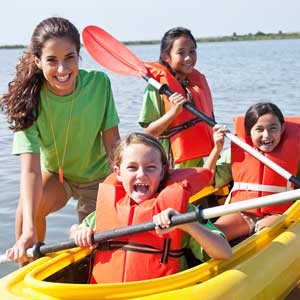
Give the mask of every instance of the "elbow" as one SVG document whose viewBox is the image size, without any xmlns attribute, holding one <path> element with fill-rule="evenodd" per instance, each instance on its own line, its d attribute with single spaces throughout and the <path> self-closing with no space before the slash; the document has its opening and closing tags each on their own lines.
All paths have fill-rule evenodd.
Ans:
<svg viewBox="0 0 300 300">
<path fill-rule="evenodd" d="M 223 259 L 226 260 L 230 259 L 232 256 L 232 248 L 231 247 L 227 250 L 226 255 L 225 254 Z"/>
<path fill-rule="evenodd" d="M 147 128 L 146 126 L 143 130 L 145 134 L 151 134 L 151 130 L 149 129 L 149 125 Z"/>
<path fill-rule="evenodd" d="M 147 126 L 149 127 L 144 128 L 144 133 L 147 134 L 151 135 L 155 137 L 158 137 L 159 135 L 159 133 L 152 129 L 151 126 Z"/>
<path fill-rule="evenodd" d="M 232 248 L 228 242 L 222 237 L 223 240 L 219 243 L 219 247 L 214 249 L 218 251 L 214 251 L 214 253 L 210 253 L 213 255 L 209 255 L 213 258 L 219 260 L 227 260 L 231 258 L 232 256 Z"/>
<path fill-rule="evenodd" d="M 214 174 L 212 174 L 211 178 L 208 183 L 208 185 L 213 185 L 214 183 Z M 213 172 L 212 171 L 212 173 L 213 173 Z"/>
<path fill-rule="evenodd" d="M 221 254 L 220 252 L 220 256 L 216 259 L 223 260 L 227 260 L 231 258 L 232 256 L 232 249 L 228 244 L 228 248 L 227 246 Z"/>
</svg>

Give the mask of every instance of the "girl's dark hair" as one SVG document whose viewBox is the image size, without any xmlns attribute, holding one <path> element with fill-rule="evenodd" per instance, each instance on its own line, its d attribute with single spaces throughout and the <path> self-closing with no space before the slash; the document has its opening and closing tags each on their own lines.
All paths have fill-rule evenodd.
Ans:
<svg viewBox="0 0 300 300">
<path fill-rule="evenodd" d="M 250 132 L 252 128 L 260 117 L 266 114 L 271 114 L 277 117 L 281 124 L 281 126 L 284 122 L 284 117 L 281 111 L 275 104 L 267 102 L 263 103 L 258 103 L 251 106 L 247 111 L 245 115 L 244 122 L 244 128 L 247 135 L 250 136 Z"/>
<path fill-rule="evenodd" d="M 40 94 L 40 90 L 44 80 L 43 72 L 35 65 L 34 57 L 41 58 L 42 52 L 45 42 L 54 38 L 66 38 L 73 42 L 76 47 L 77 53 L 79 56 L 80 46 L 80 35 L 76 27 L 71 22 L 66 19 L 57 17 L 53 17 L 44 20 L 37 25 L 32 35 L 30 44 L 28 48 L 24 53 L 16 67 L 16 73 L 15 77 L 8 85 L 8 92 L 1 97 L 0 102 L 0 107 L 2 111 L 6 113 L 8 118 L 9 128 L 15 131 L 23 130 L 31 126 L 37 118 L 39 110 Z"/>
<path fill-rule="evenodd" d="M 161 41 L 159 62 L 164 65 L 168 67 L 169 67 L 168 63 L 165 62 L 161 57 L 165 54 L 169 55 L 172 47 L 175 40 L 182 36 L 186 36 L 190 38 L 194 44 L 195 48 L 197 48 L 197 43 L 195 39 L 190 30 L 183 27 L 176 27 L 167 31 L 164 35 Z"/>
<path fill-rule="evenodd" d="M 158 139 L 148 134 L 138 132 L 134 132 L 130 134 L 129 134 L 121 141 L 119 143 L 116 147 L 110 159 L 111 163 L 111 167 L 116 166 L 120 166 L 122 160 L 122 156 L 125 148 L 133 144 L 143 144 L 155 149 L 157 149 L 160 153 L 161 157 L 161 161 L 164 171 L 164 177 L 162 181 L 163 182 L 165 181 L 168 175 L 168 171 L 169 167 L 168 159 L 165 151 Z"/>
</svg>

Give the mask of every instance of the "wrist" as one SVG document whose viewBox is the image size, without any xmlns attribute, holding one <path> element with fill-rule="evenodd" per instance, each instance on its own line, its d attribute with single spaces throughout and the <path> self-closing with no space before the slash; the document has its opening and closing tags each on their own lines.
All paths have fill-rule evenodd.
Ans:
<svg viewBox="0 0 300 300">
<path fill-rule="evenodd" d="M 194 223 L 188 223 L 180 225 L 180 227 L 179 228 L 184 231 L 184 232 L 189 233 L 193 225 L 192 224 Z"/>
<path fill-rule="evenodd" d="M 213 152 L 214 156 L 218 156 L 219 157 L 222 150 L 223 149 L 216 146 L 215 145 L 213 149 L 212 150 L 212 154 Z"/>
<path fill-rule="evenodd" d="M 26 226 L 26 228 L 23 227 L 22 232 L 23 235 L 28 236 L 35 236 L 36 232 L 34 227 L 32 226 L 33 227 L 29 226 Z"/>
<path fill-rule="evenodd" d="M 178 108 L 173 108 L 175 107 L 171 108 L 170 109 L 170 110 L 166 112 L 165 116 L 166 114 L 168 117 L 169 118 L 173 120 L 173 119 L 177 117 L 177 115 L 181 112 L 176 109 Z"/>
</svg>

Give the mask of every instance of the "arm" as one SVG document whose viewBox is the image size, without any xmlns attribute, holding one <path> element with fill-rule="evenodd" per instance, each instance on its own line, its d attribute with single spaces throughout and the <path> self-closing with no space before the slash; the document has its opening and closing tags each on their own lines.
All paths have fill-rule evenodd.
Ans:
<svg viewBox="0 0 300 300">
<path fill-rule="evenodd" d="M 169 126 L 177 116 L 183 109 L 183 104 L 188 100 L 180 94 L 178 93 L 174 93 L 173 95 L 169 97 L 169 99 L 171 106 L 170 110 L 163 115 L 158 119 L 150 123 L 144 130 L 145 133 L 150 134 L 154 136 L 158 136 L 162 134 Z"/>
<path fill-rule="evenodd" d="M 20 191 L 20 198 L 22 210 L 21 216 L 22 218 L 22 226 L 21 230 L 20 235 L 18 239 L 13 247 L 7 250 L 7 257 L 13 260 L 24 261 L 25 259 L 25 253 L 26 249 L 32 246 L 36 241 L 35 215 L 42 195 L 42 180 L 40 162 L 40 154 L 25 153 L 21 155 L 21 168 Z"/>
<path fill-rule="evenodd" d="M 108 129 L 103 132 L 102 137 L 103 135 L 103 140 L 107 156 L 109 157 L 110 153 L 112 153 L 113 149 L 120 139 L 119 130 L 118 131 L 118 126 L 114 126 L 114 127 Z"/>
<path fill-rule="evenodd" d="M 214 173 L 215 173 L 216 168 L 216 164 L 224 145 L 224 133 L 228 130 L 225 126 L 221 127 L 219 126 L 221 125 L 215 125 L 213 129 L 214 148 L 212 150 L 210 154 L 207 158 L 203 166 L 203 167 L 208 169 Z"/>
<path fill-rule="evenodd" d="M 177 211 L 171 208 L 169 208 L 159 213 L 153 217 L 153 221 L 157 226 L 155 231 L 159 234 L 163 234 L 172 231 L 176 229 L 180 229 L 186 232 L 198 242 L 209 256 L 216 259 L 229 259 L 232 254 L 232 250 L 229 244 L 226 239 L 216 233 L 211 231 L 200 224 L 196 222 L 178 225 L 179 226 L 170 227 L 170 217 L 176 215 L 180 215 Z"/>
</svg>

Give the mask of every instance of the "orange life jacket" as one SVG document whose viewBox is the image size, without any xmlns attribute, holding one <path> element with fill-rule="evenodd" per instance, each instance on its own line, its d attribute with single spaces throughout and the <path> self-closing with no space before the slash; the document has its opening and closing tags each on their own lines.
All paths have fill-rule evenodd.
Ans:
<svg viewBox="0 0 300 300">
<path fill-rule="evenodd" d="M 179 228 L 169 233 L 159 236 L 154 231 L 146 232 L 111 240 L 105 244 L 104 249 L 97 252 L 95 257 L 91 283 L 102 283 L 125 282 L 150 279 L 164 276 L 175 273 L 179 271 L 179 258 L 183 253 L 183 249 L 181 249 L 183 232 Z M 165 188 L 154 198 L 150 199 L 138 204 L 128 197 L 121 183 L 117 181 L 114 175 L 110 175 L 99 187 L 96 211 L 96 231 L 99 232 L 125 226 L 151 221 L 153 216 L 165 209 L 171 207 L 181 212 L 186 212 L 189 198 L 193 194 L 209 183 L 212 174 L 209 170 L 198 168 L 171 170 L 170 175 Z M 143 252 L 136 252 L 141 249 Z"/>
<path fill-rule="evenodd" d="M 231 149 L 232 172 L 234 184 L 231 194 L 231 201 L 234 202 L 268 195 L 289 190 L 293 188 L 291 183 L 286 179 L 271 169 L 238 146 L 232 143 Z M 285 119 L 285 130 L 282 135 L 279 145 L 271 153 L 261 153 L 280 166 L 292 174 L 296 176 L 300 157 L 300 118 L 291 117 Z M 283 213 L 287 208 L 291 206 L 292 202 L 288 202 L 280 204 L 246 211 L 257 216 L 261 217 L 266 214 L 273 213 Z M 234 119 L 235 125 L 235 134 L 245 140 L 249 145 L 253 146 L 251 139 L 244 131 L 244 117 L 240 116 Z"/>
<path fill-rule="evenodd" d="M 179 163 L 190 160 L 203 157 L 208 156 L 214 145 L 212 134 L 212 128 L 200 119 L 186 109 L 184 109 L 169 126 L 166 133 L 162 136 L 170 140 L 172 157 L 175 163 Z M 191 94 L 196 108 L 213 119 L 213 104 L 210 90 L 204 75 L 194 69 L 187 77 L 188 83 L 187 87 Z M 171 91 L 180 93 L 186 96 L 186 92 L 178 81 L 165 66 L 157 62 L 146 63 L 149 75 L 158 81 L 162 84 L 167 84 Z M 166 112 L 170 109 L 170 103 L 168 98 L 166 95 L 162 95 Z"/>
</svg>

